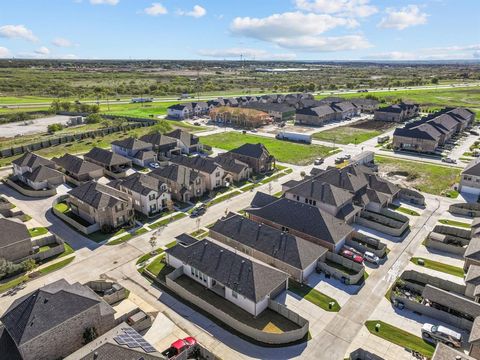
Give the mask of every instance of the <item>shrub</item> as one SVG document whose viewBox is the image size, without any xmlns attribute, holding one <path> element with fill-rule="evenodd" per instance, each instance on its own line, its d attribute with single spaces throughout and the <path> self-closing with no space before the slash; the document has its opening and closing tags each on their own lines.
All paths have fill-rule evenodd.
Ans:
<svg viewBox="0 0 480 360">
<path fill-rule="evenodd" d="M 96 124 L 101 122 L 102 121 L 102 117 L 98 114 L 94 113 L 96 114 L 91 114 L 85 118 L 85 123 L 90 124 Z"/>
<path fill-rule="evenodd" d="M 54 132 L 62 130 L 64 127 L 65 126 L 59 123 L 54 123 L 56 124 L 52 124 L 48 125 L 47 130 L 50 133 L 54 133 Z"/>
</svg>

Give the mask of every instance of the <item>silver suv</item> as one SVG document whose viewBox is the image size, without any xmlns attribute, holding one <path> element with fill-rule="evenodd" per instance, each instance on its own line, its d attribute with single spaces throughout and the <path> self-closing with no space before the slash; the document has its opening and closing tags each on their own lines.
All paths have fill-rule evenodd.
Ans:
<svg viewBox="0 0 480 360">
<path fill-rule="evenodd" d="M 462 343 L 462 335 L 459 333 L 446 327 L 433 325 L 434 324 L 425 323 L 422 327 L 422 336 L 425 340 L 436 343 L 441 342 L 451 347 L 461 347 Z"/>
</svg>

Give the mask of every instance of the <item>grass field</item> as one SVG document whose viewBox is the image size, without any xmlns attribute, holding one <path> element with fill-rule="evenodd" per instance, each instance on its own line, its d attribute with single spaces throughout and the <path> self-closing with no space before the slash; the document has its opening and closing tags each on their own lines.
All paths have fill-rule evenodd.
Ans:
<svg viewBox="0 0 480 360">
<path fill-rule="evenodd" d="M 418 103 L 424 108 L 433 110 L 442 108 L 446 106 L 464 106 L 476 111 L 478 116 L 480 113 L 480 87 L 466 87 L 462 88 L 449 88 L 422 90 L 402 90 L 386 92 L 381 92 L 371 91 L 370 94 L 386 101 L 388 103 L 400 98 L 404 101 L 410 101 Z M 349 98 L 365 97 L 365 94 L 358 93 L 356 94 L 345 94 L 344 97 Z M 325 96 L 319 96 L 320 98 Z"/>
<path fill-rule="evenodd" d="M 436 195 L 441 195 L 446 193 L 454 184 L 458 182 L 461 169 L 449 167 L 422 162 L 411 161 L 382 156 L 375 156 L 375 161 L 379 166 L 379 173 L 396 174 L 400 174 L 405 177 L 405 181 L 411 186 L 420 191 Z"/>
<path fill-rule="evenodd" d="M 366 321 L 365 325 L 370 333 L 402 347 L 419 352 L 425 356 L 430 357 L 432 356 L 435 349 L 435 346 L 428 343 L 421 338 L 399 328 L 398 328 L 379 320 Z M 376 331 L 375 327 L 377 323 L 380 324 L 380 328 L 378 332 Z"/>
<path fill-rule="evenodd" d="M 463 278 L 464 276 L 464 272 L 463 268 L 458 267 L 423 258 L 412 257 L 410 260 L 413 263 L 420 266 L 423 266 L 430 269 L 449 274 L 459 277 Z M 424 264 L 425 265 L 419 265 L 418 260 L 423 260 Z"/>
<path fill-rule="evenodd" d="M 380 135 L 384 132 L 377 130 L 370 130 L 357 128 L 349 126 L 341 126 L 335 128 L 319 132 L 313 134 L 313 138 L 317 140 L 326 141 L 338 144 L 358 144 Z"/>
<path fill-rule="evenodd" d="M 469 229 L 471 228 L 471 224 L 463 222 L 453 220 L 445 219 L 441 219 L 438 221 L 442 224 L 447 225 L 460 227 Z"/>
<path fill-rule="evenodd" d="M 228 132 L 205 136 L 201 138 L 201 143 L 214 147 L 229 150 L 236 148 L 246 143 L 263 143 L 269 151 L 275 157 L 277 161 L 282 162 L 299 165 L 306 165 L 312 163 L 315 158 L 327 156 L 333 148 L 319 145 L 310 145 L 294 143 L 256 135 L 244 134 L 237 132 Z"/>
</svg>

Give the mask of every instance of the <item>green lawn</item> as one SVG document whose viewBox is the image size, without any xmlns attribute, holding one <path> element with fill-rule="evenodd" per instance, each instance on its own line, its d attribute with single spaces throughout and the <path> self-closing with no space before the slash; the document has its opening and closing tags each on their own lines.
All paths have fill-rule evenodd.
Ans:
<svg viewBox="0 0 480 360">
<path fill-rule="evenodd" d="M 415 257 L 413 257 L 409 260 L 413 263 L 420 266 L 423 266 L 430 269 L 449 274 L 459 277 L 463 278 L 465 274 L 463 268 L 450 265 L 428 259 L 421 258 Z M 418 262 L 419 258 L 420 259 L 424 261 L 424 265 L 419 265 Z"/>
<path fill-rule="evenodd" d="M 104 233 L 100 231 L 97 231 L 93 233 L 86 235 L 89 239 L 98 243 L 108 240 L 113 237 L 121 234 L 127 231 L 123 228 L 118 229 L 115 233 Z"/>
<path fill-rule="evenodd" d="M 319 132 L 313 134 L 313 138 L 317 140 L 326 141 L 338 144 L 359 144 L 370 139 L 382 134 L 383 132 L 379 130 L 370 130 L 358 128 L 350 126 L 341 126 L 339 127 Z"/>
<path fill-rule="evenodd" d="M 54 208 L 59 211 L 59 212 L 64 213 L 69 210 L 69 206 L 64 202 L 60 202 L 60 203 L 54 205 Z"/>
<path fill-rule="evenodd" d="M 35 237 L 43 235 L 47 233 L 48 231 L 48 229 L 44 227 L 36 227 L 28 230 L 30 234 L 31 237 Z"/>
<path fill-rule="evenodd" d="M 158 276 L 161 271 L 166 265 L 167 264 L 161 261 L 165 258 L 165 254 L 161 254 L 163 255 L 160 255 L 156 258 L 147 266 L 147 270 L 156 276 Z"/>
<path fill-rule="evenodd" d="M 417 212 L 408 208 L 401 206 L 399 206 L 391 204 L 389 207 L 394 210 L 401 212 L 408 215 L 414 216 L 418 216 L 421 215 Z"/>
<path fill-rule="evenodd" d="M 129 233 L 121 237 L 111 241 L 107 242 L 106 245 L 117 245 L 125 242 L 131 239 L 133 236 L 133 235 Z"/>
<path fill-rule="evenodd" d="M 12 279 L 1 284 L 0 285 L 0 293 L 4 292 L 20 284 L 29 280 L 29 279 L 28 275 L 22 275 Z"/>
<path fill-rule="evenodd" d="M 163 251 L 163 249 L 161 248 L 159 248 L 154 251 L 157 253 L 152 255 L 151 251 L 143 255 L 138 259 L 136 263 L 137 265 L 144 262 L 148 260 L 152 257 L 162 253 Z"/>
<path fill-rule="evenodd" d="M 165 245 L 165 248 L 169 249 L 170 248 L 171 248 L 177 244 L 177 241 L 175 240 Z"/>
<path fill-rule="evenodd" d="M 379 320 L 366 321 L 365 325 L 370 333 L 390 342 L 400 346 L 406 348 L 417 351 L 425 356 L 430 357 L 432 356 L 435 349 L 435 346 L 425 341 L 421 338 L 399 328 L 398 328 Z M 376 331 L 375 327 L 377 323 L 380 324 L 380 328 L 378 332 Z"/>
<path fill-rule="evenodd" d="M 135 231 L 135 235 L 141 235 L 148 232 L 148 230 L 146 228 L 142 227 Z"/>
<path fill-rule="evenodd" d="M 341 308 L 335 299 L 332 298 L 307 285 L 299 283 L 293 280 L 289 280 L 289 285 L 288 289 L 299 296 L 327 311 L 334 312 L 338 312 Z M 333 303 L 331 309 L 329 306 L 330 303 Z"/>
<path fill-rule="evenodd" d="M 453 226 L 465 228 L 469 229 L 471 228 L 471 224 L 463 222 L 453 220 L 445 219 L 441 219 L 439 220 L 438 220 L 441 224 Z"/>
<path fill-rule="evenodd" d="M 212 206 L 219 203 L 227 200 L 234 197 L 239 195 L 243 193 L 242 192 L 238 190 L 234 190 L 236 191 L 233 191 L 224 195 L 218 196 L 207 203 L 207 206 Z"/>
<path fill-rule="evenodd" d="M 458 182 L 461 170 L 460 169 L 417 161 L 402 160 L 395 158 L 383 156 L 375 156 L 375 161 L 379 166 L 379 172 L 396 173 L 406 176 L 406 180 L 411 186 L 420 191 L 436 195 L 442 195 L 451 188 L 454 184 Z"/>
<path fill-rule="evenodd" d="M 246 143 L 263 143 L 272 155 L 280 162 L 301 165 L 311 164 L 315 158 L 328 156 L 330 151 L 334 148 L 318 145 L 309 145 L 296 143 L 269 138 L 256 135 L 244 134 L 237 132 L 225 132 L 206 136 L 201 138 L 202 143 L 216 148 L 220 148 L 226 150 L 231 150 L 240 146 Z"/>
<path fill-rule="evenodd" d="M 74 256 L 73 256 L 58 262 L 49 266 L 43 268 L 35 272 L 36 273 L 38 273 L 40 275 L 45 275 L 52 272 L 60 269 L 66 266 L 72 262 L 75 258 Z"/>
</svg>

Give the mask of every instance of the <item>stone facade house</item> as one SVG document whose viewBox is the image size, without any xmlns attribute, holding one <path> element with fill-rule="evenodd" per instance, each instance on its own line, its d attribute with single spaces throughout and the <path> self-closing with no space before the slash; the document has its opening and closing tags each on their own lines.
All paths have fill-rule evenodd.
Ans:
<svg viewBox="0 0 480 360">
<path fill-rule="evenodd" d="M 151 216 L 164 210 L 168 207 L 170 200 L 167 184 L 155 177 L 149 174 L 135 173 L 123 179 L 111 181 L 108 185 L 115 188 L 128 195 L 131 199 L 135 210 L 147 216 Z"/>
<path fill-rule="evenodd" d="M 27 228 L 24 224 L 16 221 L 4 218 L 0 218 L 0 257 L 9 261 L 16 262 L 22 261 L 34 253 L 31 240 L 31 237 Z"/>
<path fill-rule="evenodd" d="M 8 352 L 17 352 L 23 360 L 47 360 L 63 358 L 82 347 L 84 343 L 84 332 L 90 328 L 95 329 L 96 334 L 100 336 L 115 326 L 114 309 L 100 298 L 89 288 L 78 283 L 70 284 L 62 279 L 45 286 L 14 301 L 0 319 L 4 326 L 2 336 L 6 337 L 5 341 L 11 346 Z"/>
<path fill-rule="evenodd" d="M 111 187 L 92 181 L 76 187 L 68 192 L 68 197 L 66 201 L 70 207 L 72 212 L 91 224 L 98 224 L 102 230 L 112 230 L 131 223 L 134 217 L 133 202 L 127 194 Z"/>
<path fill-rule="evenodd" d="M 171 164 L 161 168 L 154 170 L 148 174 L 167 184 L 168 191 L 173 199 L 183 202 L 187 202 L 195 198 L 200 197 L 205 193 L 206 189 L 205 179 L 198 171 L 182 165 L 176 164 Z"/>
<path fill-rule="evenodd" d="M 240 161 L 247 164 L 252 169 L 253 173 L 259 174 L 271 171 L 275 168 L 275 159 L 269 152 L 265 146 L 262 143 L 254 144 L 247 143 L 222 155 L 231 157 Z"/>
<path fill-rule="evenodd" d="M 420 109 L 418 104 L 410 104 L 401 102 L 401 103 L 392 105 L 385 107 L 380 108 L 374 111 L 374 120 L 382 121 L 395 122 L 403 122 L 410 119 L 417 117 Z"/>
</svg>

